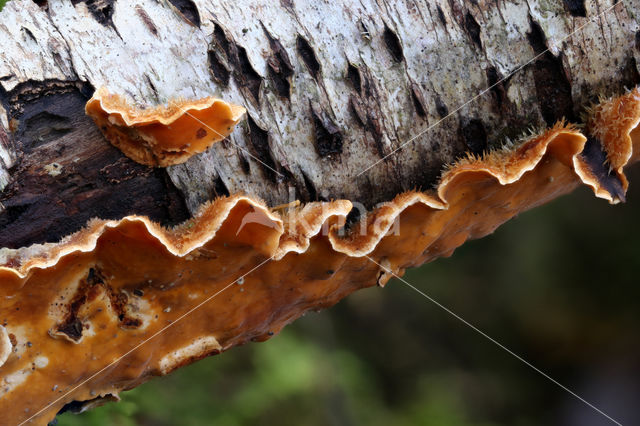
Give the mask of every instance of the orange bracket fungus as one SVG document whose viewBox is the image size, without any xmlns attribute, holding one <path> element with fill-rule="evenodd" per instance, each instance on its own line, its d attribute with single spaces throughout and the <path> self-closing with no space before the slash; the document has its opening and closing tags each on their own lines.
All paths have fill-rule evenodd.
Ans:
<svg viewBox="0 0 640 426">
<path fill-rule="evenodd" d="M 173 229 L 165 229 L 144 217 L 130 216 L 117 221 L 93 220 L 83 230 L 56 243 L 0 251 L 0 304 L 3 322 L 0 331 L 0 425 L 28 420 L 44 425 L 66 404 L 93 406 L 143 382 L 198 359 L 250 341 L 265 340 L 308 310 L 328 307 L 355 290 L 377 284 L 383 286 L 393 273 L 401 275 L 405 269 L 448 255 L 468 239 L 482 237 L 519 213 L 570 191 L 582 183 L 591 186 L 597 195 L 614 203 L 624 198 L 624 166 L 638 157 L 639 90 L 635 90 L 619 98 L 601 103 L 592 110 L 587 136 L 573 126 L 562 123 L 513 146 L 478 157 L 465 158 L 445 170 L 436 191 L 404 193 L 366 215 L 359 223 L 347 224 L 346 218 L 352 207 L 351 201 L 342 200 L 271 209 L 260 201 L 245 195 L 225 196 L 203 206 L 192 219 Z M 129 134 L 116 124 L 114 134 Z"/>
<path fill-rule="evenodd" d="M 120 96 L 109 93 L 104 87 L 96 91 L 94 95 L 86 104 L 86 113 L 91 116 L 108 140 L 128 157 L 141 164 L 164 167 L 185 162 L 193 155 L 204 151 L 212 145 L 228 136 L 245 112 L 243 107 L 227 103 L 217 98 L 209 97 L 193 101 L 177 100 L 170 101 L 167 106 L 161 106 L 153 108 L 141 109 L 131 106 Z"/>
</svg>

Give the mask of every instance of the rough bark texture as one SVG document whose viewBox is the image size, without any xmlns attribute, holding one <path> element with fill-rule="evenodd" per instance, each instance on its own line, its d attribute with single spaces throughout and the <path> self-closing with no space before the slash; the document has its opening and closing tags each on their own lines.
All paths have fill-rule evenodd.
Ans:
<svg viewBox="0 0 640 426">
<path fill-rule="evenodd" d="M 90 217 L 119 218 L 130 213 L 142 214 L 168 225 L 185 220 L 202 202 L 222 194 L 244 192 L 260 197 L 273 205 L 289 201 L 291 194 L 302 201 L 345 198 L 373 205 L 407 189 L 432 187 L 444 166 L 466 151 L 477 153 L 522 134 L 527 128 L 550 125 L 563 117 L 578 122 L 581 112 L 600 95 L 611 95 L 640 82 L 638 67 L 639 1 L 591 1 L 412 2 L 350 1 L 333 2 L 195 1 L 126 2 L 124 1 L 10 1 L 1 13 L 0 28 L 0 188 L 0 247 L 17 247 L 57 239 L 79 229 Z M 134 164 L 109 144 L 84 114 L 83 105 L 95 88 L 102 86 L 142 105 L 159 104 L 176 97 L 196 98 L 211 95 L 248 107 L 248 116 L 228 140 L 183 164 L 159 171 Z M 361 172 L 402 145 L 403 149 L 365 172 Z M 489 87 L 485 94 L 466 102 Z"/>
</svg>

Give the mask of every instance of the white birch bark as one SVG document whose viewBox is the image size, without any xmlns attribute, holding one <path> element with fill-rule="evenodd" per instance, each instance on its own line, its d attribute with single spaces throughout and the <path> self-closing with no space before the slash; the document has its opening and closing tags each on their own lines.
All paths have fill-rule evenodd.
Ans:
<svg viewBox="0 0 640 426">
<path fill-rule="evenodd" d="M 38 127 L 52 123 L 29 123 L 30 115 L 48 110 L 46 105 L 27 111 L 39 98 L 81 89 L 84 96 L 102 85 L 143 106 L 162 103 L 173 97 L 197 98 L 212 94 L 247 107 L 250 118 L 237 128 L 231 138 L 185 164 L 169 168 L 168 173 L 191 212 L 204 201 L 222 193 L 248 192 L 274 204 L 288 201 L 291 186 L 297 199 L 347 198 L 373 205 L 409 188 L 433 186 L 442 167 L 466 151 L 479 152 L 522 134 L 527 128 L 548 125 L 563 117 L 579 122 L 579 113 L 599 95 L 612 95 L 638 82 L 638 0 L 627 0 L 614 7 L 606 1 L 560 2 L 512 0 L 499 2 L 373 1 L 307 2 L 286 0 L 271 2 L 258 0 L 176 2 L 184 14 L 168 1 L 48 1 L 43 8 L 30 1 L 9 1 L 0 19 L 0 80 L 2 103 L 0 123 L 7 129 L 12 118 L 22 127 L 0 150 L 0 186 L 4 188 L 22 178 L 17 165 L 24 161 L 25 132 L 38 133 Z M 62 177 L 73 173 L 68 154 L 47 162 L 61 165 Z M 92 130 L 81 130 L 94 146 L 107 143 Z M 65 113 L 72 122 L 83 112 L 76 109 Z M 403 148 L 364 173 L 359 173 L 399 148 Z M 48 142 L 62 147 L 69 134 Z M 87 156 L 86 149 L 73 148 L 76 157 Z"/>
</svg>

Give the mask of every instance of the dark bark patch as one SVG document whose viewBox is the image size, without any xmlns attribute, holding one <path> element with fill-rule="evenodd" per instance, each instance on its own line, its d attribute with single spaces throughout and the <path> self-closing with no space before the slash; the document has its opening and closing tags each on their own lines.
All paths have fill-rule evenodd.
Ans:
<svg viewBox="0 0 640 426">
<path fill-rule="evenodd" d="M 496 111 L 501 111 L 504 103 L 507 98 L 503 80 L 501 79 L 503 78 L 494 66 L 491 66 L 486 69 L 486 73 L 488 85 L 494 101 Z"/>
<path fill-rule="evenodd" d="M 141 5 L 136 5 L 135 9 L 136 13 L 147 28 L 154 36 L 158 37 L 158 30 L 156 26 L 153 21 Z"/>
<path fill-rule="evenodd" d="M 601 142 L 596 138 L 589 136 L 581 155 L 600 184 L 613 198 L 624 202 L 626 198 L 624 189 L 620 180 L 617 176 L 615 172 L 610 169 L 606 154 L 602 148 Z"/>
<path fill-rule="evenodd" d="M 310 108 L 315 130 L 315 143 L 316 149 L 320 157 L 323 157 L 335 154 L 339 154 L 342 152 L 343 144 L 343 137 L 338 127 L 328 115 L 324 111 L 318 110 L 313 106 Z"/>
<path fill-rule="evenodd" d="M 383 135 L 382 126 L 379 118 L 377 114 L 372 110 L 367 115 L 367 130 L 373 139 L 373 142 L 380 157 L 385 157 L 386 154 L 383 143 Z"/>
<path fill-rule="evenodd" d="M 425 105 L 425 101 L 419 86 L 415 83 L 411 83 L 411 96 L 417 115 L 423 118 L 427 117 L 427 109 Z"/>
<path fill-rule="evenodd" d="M 448 108 L 439 95 L 436 94 L 435 98 L 436 110 L 436 111 L 441 119 L 446 118 L 444 117 L 448 116 L 449 112 Z"/>
<path fill-rule="evenodd" d="M 527 35 L 530 44 L 536 54 L 541 56 L 532 65 L 536 94 L 540 111 L 547 125 L 551 126 L 556 122 L 564 118 L 570 121 L 575 121 L 574 107 L 571 92 L 571 86 L 563 66 L 561 58 L 555 56 L 546 48 L 546 38 L 541 28 L 534 20 L 530 19 L 531 30 Z"/>
<path fill-rule="evenodd" d="M 245 87 L 252 95 L 256 103 L 258 103 L 260 98 L 260 92 L 262 84 L 262 79 L 252 66 L 248 58 L 245 48 L 238 46 L 238 61 L 240 72 L 236 74 L 237 78 L 241 86 Z"/>
<path fill-rule="evenodd" d="M 149 75 L 146 73 L 145 72 L 144 77 L 147 83 L 153 92 L 156 99 L 157 101 L 159 97 L 158 91 Z"/>
<path fill-rule="evenodd" d="M 622 69 L 620 82 L 622 86 L 619 91 L 620 93 L 624 87 L 630 89 L 640 84 L 640 74 L 638 71 L 637 63 L 635 57 L 630 56 L 624 68 Z"/>
<path fill-rule="evenodd" d="M 565 7 L 572 16 L 577 17 L 586 17 L 586 11 L 585 7 L 584 0 L 563 0 Z"/>
<path fill-rule="evenodd" d="M 547 50 L 546 37 L 539 24 L 529 15 L 530 26 L 530 30 L 527 34 L 528 41 L 533 50 L 536 55 L 544 52 Z"/>
<path fill-rule="evenodd" d="M 33 34 L 29 29 L 25 27 L 21 27 L 21 31 L 25 34 L 25 36 L 29 39 L 34 43 L 37 44 L 37 40 Z"/>
<path fill-rule="evenodd" d="M 251 170 L 251 168 L 250 164 L 248 160 L 244 155 L 243 153 L 239 153 L 238 157 L 241 168 L 246 175 L 250 174 Z"/>
<path fill-rule="evenodd" d="M 317 59 L 316 55 L 313 49 L 307 40 L 302 36 L 298 34 L 296 41 L 296 46 L 298 54 L 299 54 L 313 78 L 317 80 L 319 74 L 321 70 L 321 66 Z"/>
<path fill-rule="evenodd" d="M 22 141 L 25 141 L 21 146 L 24 153 L 29 153 L 39 146 L 64 136 L 72 130 L 71 120 L 67 117 L 46 111 L 42 111 L 34 115 L 25 119 L 23 125 L 24 131 Z"/>
<path fill-rule="evenodd" d="M 268 68 L 267 68 L 270 79 L 272 82 L 276 92 L 280 97 L 288 99 L 290 98 L 290 80 L 294 73 L 294 71 L 289 57 L 285 49 L 279 40 L 271 36 L 263 24 L 263 29 L 269 41 L 272 52 L 267 61 Z"/>
<path fill-rule="evenodd" d="M 230 192 L 227 187 L 223 180 L 219 175 L 215 180 L 213 188 L 213 198 L 225 196 L 229 196 Z"/>
<path fill-rule="evenodd" d="M 213 34 L 214 38 L 213 42 L 222 49 L 227 57 L 230 58 L 232 54 L 231 49 L 231 43 L 227 37 L 223 28 L 219 24 L 214 24 L 214 30 Z"/>
<path fill-rule="evenodd" d="M 350 97 L 349 106 L 352 113 L 355 118 L 357 123 L 364 127 L 367 122 L 367 116 L 365 111 L 365 107 L 361 101 L 355 96 L 351 95 Z"/>
<path fill-rule="evenodd" d="M 318 192 L 313 182 L 310 178 L 305 172 L 301 170 L 302 178 L 303 176 L 304 186 L 307 192 L 308 200 L 311 201 L 318 201 Z"/>
<path fill-rule="evenodd" d="M 114 11 L 114 6 L 115 0 L 71 0 L 74 7 L 79 3 L 84 3 L 91 14 L 97 22 L 104 26 L 109 26 L 115 29 L 112 18 Z"/>
<path fill-rule="evenodd" d="M 198 27 L 201 25 L 201 21 L 198 9 L 194 2 L 190 0 L 168 0 L 180 13 L 187 21 Z"/>
<path fill-rule="evenodd" d="M 369 69 L 369 68 L 362 64 L 361 76 L 363 77 L 362 80 L 363 96 L 368 99 L 373 99 L 375 100 L 377 96 L 377 92 L 374 81 L 372 81 L 373 78 Z"/>
<path fill-rule="evenodd" d="M 5 209 L 0 216 L 0 228 L 4 228 L 8 225 L 14 222 L 21 216 L 29 209 L 31 203 L 27 202 L 21 204 L 13 205 L 15 204 L 4 205 Z"/>
<path fill-rule="evenodd" d="M 251 116 L 250 114 L 247 114 L 247 120 L 249 133 L 248 137 L 251 147 L 250 152 L 260 160 L 260 165 L 264 174 L 271 182 L 275 183 L 277 179 L 276 170 L 276 165 L 272 155 L 269 140 L 269 133 L 260 127 Z"/>
<path fill-rule="evenodd" d="M 33 2 L 43 10 L 46 11 L 48 10 L 48 1 L 46 0 L 33 0 Z M 1 11 L 1 7 L 0 9 Z"/>
<path fill-rule="evenodd" d="M 55 106 L 51 99 L 55 96 L 78 92 L 88 100 L 93 95 L 94 89 L 90 84 L 70 81 L 64 81 L 53 79 L 38 81 L 30 80 L 20 83 L 16 87 L 7 93 L 0 86 L 0 101 L 7 110 L 10 116 L 17 119 L 24 119 L 23 113 L 26 106 L 33 103 L 42 104 L 44 108 Z"/>
<path fill-rule="evenodd" d="M 480 36 L 481 29 L 478 23 L 470 12 L 465 15 L 464 24 L 465 30 L 474 44 L 479 48 L 477 49 L 482 49 L 482 44 Z"/>
<path fill-rule="evenodd" d="M 462 125 L 461 130 L 464 142 L 469 152 L 479 155 L 486 151 L 488 142 L 488 138 L 486 130 L 481 120 L 477 119 L 471 119 Z"/>
<path fill-rule="evenodd" d="M 155 168 L 153 171 L 153 176 L 159 183 L 159 185 L 164 185 L 164 197 L 158 197 L 159 202 L 157 204 L 164 207 L 165 215 L 165 222 L 172 224 L 180 223 L 184 221 L 189 217 L 188 213 L 188 209 L 184 198 L 169 176 L 165 169 Z"/>
<path fill-rule="evenodd" d="M 8 93 L 3 93 L 2 98 L 9 101 L 11 116 L 18 124 L 11 138 L 19 157 L 11 171 L 12 180 L 0 195 L 0 201 L 6 208 L 0 215 L 0 246 L 14 248 L 40 243 L 54 242 L 82 228 L 90 218 L 118 219 L 131 214 L 145 215 L 168 226 L 183 222 L 189 215 L 179 192 L 166 178 L 166 171 L 142 166 L 130 160 L 106 141 L 93 122 L 83 111 L 91 88 L 67 82 L 26 82 Z"/>
<path fill-rule="evenodd" d="M 640 31 L 637 31 L 635 34 L 635 46 L 636 50 L 640 51 Z"/>
<path fill-rule="evenodd" d="M 354 90 L 360 95 L 362 91 L 362 81 L 359 68 L 349 62 L 347 70 L 347 78 Z"/>
<path fill-rule="evenodd" d="M 444 13 L 442 9 L 439 5 L 436 5 L 437 12 L 438 18 L 443 26 L 446 27 L 447 27 L 447 22 Z"/>
<path fill-rule="evenodd" d="M 269 59 L 267 63 L 269 76 L 276 92 L 280 97 L 288 99 L 290 98 L 290 83 L 289 79 L 293 74 L 293 70 L 285 68 L 272 56 Z"/>
<path fill-rule="evenodd" d="M 371 39 L 371 35 L 368 28 L 362 20 L 358 20 L 358 25 L 360 30 L 360 34 L 366 41 L 370 41 Z"/>
<path fill-rule="evenodd" d="M 235 80 L 245 96 L 253 99 L 254 103 L 258 104 L 260 100 L 260 93 L 262 85 L 262 78 L 253 67 L 250 62 L 245 48 L 236 44 L 227 34 L 221 26 L 214 23 L 213 39 L 209 48 L 209 63 L 214 79 L 218 82 L 226 86 L 228 86 L 229 76 L 232 72 Z"/>
<path fill-rule="evenodd" d="M 212 46 L 208 51 L 208 59 L 209 69 L 213 78 L 216 82 L 224 87 L 228 87 L 231 73 L 231 69 L 223 51 L 221 51 L 214 46 Z"/>
<path fill-rule="evenodd" d="M 383 34 L 383 39 L 388 51 L 395 62 L 398 63 L 402 62 L 404 58 L 403 53 L 403 49 L 399 38 L 395 32 L 385 23 L 385 26 Z"/>
</svg>

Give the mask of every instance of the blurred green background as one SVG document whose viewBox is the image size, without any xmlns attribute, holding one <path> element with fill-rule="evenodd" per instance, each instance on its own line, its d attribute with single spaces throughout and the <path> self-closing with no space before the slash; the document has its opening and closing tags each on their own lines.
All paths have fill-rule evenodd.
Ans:
<svg viewBox="0 0 640 426">
<path fill-rule="evenodd" d="M 612 425 L 610 421 L 397 280 L 382 288 L 371 288 L 352 295 L 329 310 L 300 319 L 266 343 L 247 345 L 205 360 L 122 394 L 123 400 L 80 415 L 66 414 L 59 416 L 59 425 L 363 425 Z M 640 167 L 632 173 L 628 204 L 612 206 L 594 197 L 587 188 L 521 215 L 498 229 L 492 236 L 465 244 L 453 256 L 407 272 L 407 280 L 622 423 L 639 425 L 640 367 L 638 328 L 640 324 L 640 291 L 636 277 L 640 272 Z"/>
</svg>

